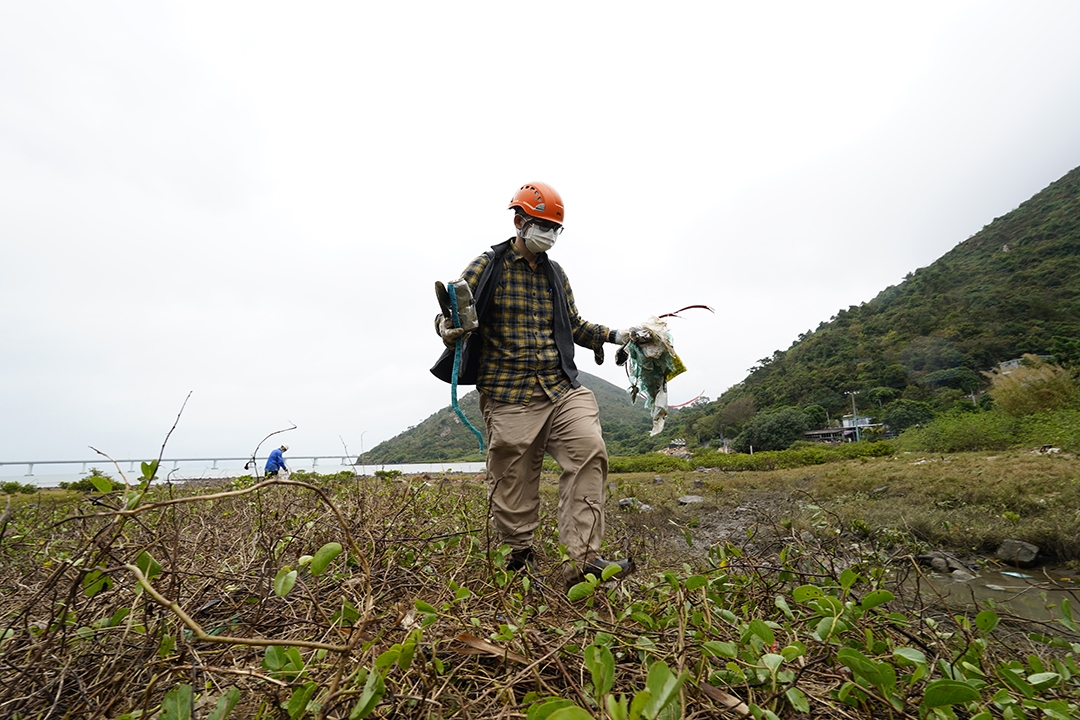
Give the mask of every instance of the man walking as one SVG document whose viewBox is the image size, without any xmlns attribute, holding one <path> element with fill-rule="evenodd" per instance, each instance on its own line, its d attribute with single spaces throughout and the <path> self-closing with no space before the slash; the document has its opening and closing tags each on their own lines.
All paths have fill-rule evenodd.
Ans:
<svg viewBox="0 0 1080 720">
<path fill-rule="evenodd" d="M 551 186 L 539 182 L 523 185 L 510 201 L 516 235 L 473 260 L 461 275 L 472 291 L 479 327 L 469 335 L 439 314 L 435 325 L 447 348 L 431 372 L 450 383 L 456 342 L 464 339 L 458 384 L 476 384 L 488 438 L 487 466 L 493 527 L 500 540 L 512 549 L 507 568 L 513 570 L 531 567 L 533 533 L 539 525 L 539 484 L 544 453 L 550 454 L 563 470 L 559 483 L 558 517 L 559 538 L 572 562 L 563 570 L 568 583 L 577 582 L 586 572 L 600 576 L 606 566 L 617 565 L 621 574 L 633 568 L 630 560 L 610 562 L 599 556 L 604 529 L 604 495 L 609 462 L 594 394 L 579 383 L 574 357 L 574 344 L 593 350 L 597 364 L 603 363 L 603 343 L 626 344 L 630 333 L 587 322 L 579 316 L 569 281 L 561 267 L 547 256 L 563 229 L 564 209 L 561 197 Z"/>
<path fill-rule="evenodd" d="M 284 444 L 270 452 L 265 468 L 265 473 L 267 477 L 274 477 L 278 476 L 280 469 L 289 472 L 283 457 L 283 453 L 289 450 L 288 446 Z"/>
</svg>

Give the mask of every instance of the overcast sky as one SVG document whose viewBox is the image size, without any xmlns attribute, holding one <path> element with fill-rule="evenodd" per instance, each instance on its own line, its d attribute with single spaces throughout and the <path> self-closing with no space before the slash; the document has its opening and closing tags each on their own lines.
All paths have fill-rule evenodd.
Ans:
<svg viewBox="0 0 1080 720">
<path fill-rule="evenodd" d="M 542 180 L 559 189 L 566 205 L 566 229 L 552 252 L 572 282 L 584 318 L 618 328 L 698 302 L 716 307 L 717 315 L 694 310 L 670 322 L 676 348 L 689 370 L 669 386 L 673 405 L 703 393 L 713 399 L 745 377 L 748 368 L 849 305 L 857 305 L 934 260 L 1080 163 L 1080 2 L 548 2 L 544 3 L 10 2 L 0 11 L 0 461 L 92 458 L 91 445 L 118 457 L 154 457 L 189 392 L 191 396 L 166 456 L 247 455 L 266 434 L 296 424 L 284 437 L 298 456 L 370 449 L 449 404 L 449 388 L 428 373 L 442 346 L 432 329 L 435 280 L 454 280 L 473 257 L 512 233 L 509 197 L 525 182 Z M 610 360 L 600 369 L 583 350 L 578 367 L 623 385 L 625 373 Z"/>
</svg>

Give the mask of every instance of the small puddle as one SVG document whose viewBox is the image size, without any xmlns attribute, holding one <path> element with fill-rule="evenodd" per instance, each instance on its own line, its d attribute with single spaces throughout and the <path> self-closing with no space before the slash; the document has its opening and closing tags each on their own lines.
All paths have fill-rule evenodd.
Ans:
<svg viewBox="0 0 1080 720">
<path fill-rule="evenodd" d="M 947 599 L 950 606 L 978 607 L 982 610 L 989 606 L 987 601 L 992 601 L 995 608 L 1029 620 L 1046 621 L 1053 617 L 1060 617 L 1060 611 L 1047 607 L 1060 605 L 1062 599 L 1069 599 L 1074 606 L 1076 615 L 1080 618 L 1080 573 L 1063 568 L 1040 567 L 1031 569 L 1013 570 L 1002 568 L 983 568 L 973 580 L 957 581 L 949 576 L 929 571 L 925 572 L 923 576 L 943 598 Z"/>
</svg>

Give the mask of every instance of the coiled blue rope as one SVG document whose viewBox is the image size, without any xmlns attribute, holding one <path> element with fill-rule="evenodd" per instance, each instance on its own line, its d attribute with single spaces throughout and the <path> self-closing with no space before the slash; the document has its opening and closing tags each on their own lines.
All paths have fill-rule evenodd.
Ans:
<svg viewBox="0 0 1080 720">
<path fill-rule="evenodd" d="M 463 347 L 463 336 L 456 340 L 451 382 L 451 391 L 452 407 L 459 418 L 477 438 L 479 442 L 479 449 L 482 453 L 484 449 L 484 442 L 482 434 L 471 424 L 459 406 L 457 395 L 458 378 Z M 449 291 L 453 327 L 461 327 L 457 305 L 457 296 L 452 283 Z"/>
</svg>

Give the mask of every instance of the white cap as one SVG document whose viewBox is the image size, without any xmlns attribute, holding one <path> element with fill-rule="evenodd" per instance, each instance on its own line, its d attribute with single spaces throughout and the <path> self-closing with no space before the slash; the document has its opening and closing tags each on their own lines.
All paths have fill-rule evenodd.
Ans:
<svg viewBox="0 0 1080 720">
<path fill-rule="evenodd" d="M 284 451 L 288 451 L 289 447 L 288 445 L 284 444 L 280 446 L 280 448 L 284 453 Z"/>
</svg>

